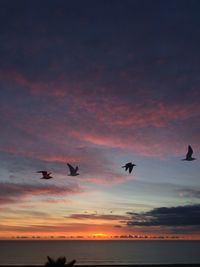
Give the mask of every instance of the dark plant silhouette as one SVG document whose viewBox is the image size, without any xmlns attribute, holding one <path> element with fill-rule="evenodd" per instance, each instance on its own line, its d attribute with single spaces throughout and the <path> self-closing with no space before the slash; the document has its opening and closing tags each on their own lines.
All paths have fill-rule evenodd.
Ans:
<svg viewBox="0 0 200 267">
<path fill-rule="evenodd" d="M 47 257 L 48 261 L 45 263 L 45 267 L 63 267 L 65 266 L 70 267 L 74 265 L 76 261 L 77 260 L 73 260 L 67 263 L 66 258 L 64 257 L 59 257 L 59 258 L 55 260 L 48 256 Z"/>
</svg>

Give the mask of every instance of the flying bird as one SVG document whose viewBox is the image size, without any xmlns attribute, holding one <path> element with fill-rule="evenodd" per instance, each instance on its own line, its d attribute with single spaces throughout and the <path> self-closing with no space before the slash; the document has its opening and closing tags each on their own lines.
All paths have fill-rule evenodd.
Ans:
<svg viewBox="0 0 200 267">
<path fill-rule="evenodd" d="M 75 169 L 71 164 L 67 163 L 67 164 L 69 168 L 70 172 L 69 176 L 76 176 L 80 174 L 76 172 L 79 170 L 77 169 L 79 169 L 77 165 Z"/>
<path fill-rule="evenodd" d="M 133 169 L 134 166 L 137 166 L 131 162 L 128 162 L 130 163 L 127 163 L 123 166 L 121 167 L 126 169 L 125 170 L 125 171 L 129 170 L 129 173 L 131 173 Z"/>
<path fill-rule="evenodd" d="M 188 161 L 192 161 L 197 159 L 192 157 L 193 151 L 192 147 L 189 145 L 188 147 L 188 151 L 186 155 L 186 158 L 181 160 Z"/>
<path fill-rule="evenodd" d="M 51 172 L 43 171 L 37 171 L 37 173 L 42 173 L 43 177 L 39 178 L 42 179 L 50 179 L 54 177 L 51 176 Z"/>
</svg>

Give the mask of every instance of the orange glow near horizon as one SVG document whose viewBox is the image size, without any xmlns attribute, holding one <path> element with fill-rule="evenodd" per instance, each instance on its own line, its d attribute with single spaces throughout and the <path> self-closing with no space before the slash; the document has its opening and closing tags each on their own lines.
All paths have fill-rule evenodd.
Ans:
<svg viewBox="0 0 200 267">
<path fill-rule="evenodd" d="M 155 234 L 156 235 L 151 234 L 141 233 L 142 232 L 129 234 L 121 233 L 110 233 L 98 232 L 90 233 L 92 232 L 78 233 L 71 233 L 65 234 L 67 233 L 54 232 L 46 233 L 40 232 L 34 233 L 28 232 L 25 234 L 21 232 L 13 231 L 11 232 L 7 232 L 7 234 L 1 234 L 0 236 L 0 240 L 148 240 L 200 240 L 200 234 L 193 235 L 189 234 Z"/>
<path fill-rule="evenodd" d="M 72 217 L 63 218 L 56 219 L 56 217 L 39 218 L 30 220 L 30 217 L 18 218 L 13 215 L 8 219 L 2 219 L 1 224 L 1 228 L 0 239 L 5 240 L 5 239 L 24 240 L 87 240 L 164 240 L 175 240 L 179 239 L 190 240 L 200 240 L 200 234 L 177 234 L 163 231 L 162 227 L 152 228 L 140 228 L 140 231 L 135 231 L 137 228 L 130 228 L 125 225 L 118 227 L 113 227 L 118 224 L 118 217 L 114 220 L 108 221 L 105 214 L 104 220 L 100 215 L 92 214 L 93 221 L 90 217 L 83 220 Z M 85 216 L 90 215 L 86 213 Z M 112 216 L 111 214 L 106 216 Z"/>
</svg>

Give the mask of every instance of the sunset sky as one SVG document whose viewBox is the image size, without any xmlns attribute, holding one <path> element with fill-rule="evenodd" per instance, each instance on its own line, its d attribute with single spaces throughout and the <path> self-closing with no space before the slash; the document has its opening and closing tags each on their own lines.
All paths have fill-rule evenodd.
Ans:
<svg viewBox="0 0 200 267">
<path fill-rule="evenodd" d="M 130 0 L 41 0 L 0 0 L 0 38 L 0 234 L 0 239 L 22 237 L 32 238 L 38 236 L 42 238 L 78 236 L 104 238 L 123 235 L 155 236 L 183 236 L 187 238 L 200 238 L 200 15 L 200 1 Z M 189 144 L 193 147 L 195 160 L 190 162 L 183 161 Z M 79 166 L 79 176 L 73 177 L 69 176 L 68 163 Z M 52 172 L 53 179 L 43 180 L 38 172 L 42 170 Z M 121 167 L 129 161 L 137 165 L 130 174 Z"/>
</svg>

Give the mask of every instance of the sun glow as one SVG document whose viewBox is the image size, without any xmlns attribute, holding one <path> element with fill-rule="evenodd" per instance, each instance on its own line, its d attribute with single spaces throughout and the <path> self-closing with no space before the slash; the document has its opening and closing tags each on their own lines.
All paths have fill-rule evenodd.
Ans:
<svg viewBox="0 0 200 267">
<path fill-rule="evenodd" d="M 109 235 L 102 233 L 93 233 L 93 237 L 94 236 L 98 238 L 104 238 L 109 237 Z"/>
</svg>

